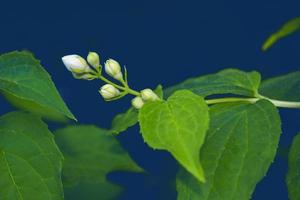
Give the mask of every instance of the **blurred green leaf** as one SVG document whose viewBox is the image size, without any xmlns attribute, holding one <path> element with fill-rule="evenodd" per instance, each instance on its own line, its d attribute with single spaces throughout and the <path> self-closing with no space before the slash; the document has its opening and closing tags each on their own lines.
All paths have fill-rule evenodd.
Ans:
<svg viewBox="0 0 300 200">
<path fill-rule="evenodd" d="M 300 30 L 300 17 L 299 17 L 292 19 L 287 22 L 274 33 L 267 38 L 262 47 L 262 50 L 265 51 L 269 49 L 272 46 L 279 40 L 292 34 Z"/>
<path fill-rule="evenodd" d="M 121 190 L 121 187 L 111 183 L 105 178 L 107 174 L 114 171 L 120 171 L 142 172 L 143 170 L 131 159 L 129 155 L 120 145 L 110 131 L 104 130 L 94 126 L 84 125 L 79 126 L 69 126 L 66 128 L 55 131 L 55 138 L 58 145 L 63 153 L 65 160 L 63 170 L 63 181 L 65 192 L 66 200 L 77 200 L 87 199 L 92 200 L 96 199 L 107 200 L 112 198 L 118 196 Z"/>
</svg>

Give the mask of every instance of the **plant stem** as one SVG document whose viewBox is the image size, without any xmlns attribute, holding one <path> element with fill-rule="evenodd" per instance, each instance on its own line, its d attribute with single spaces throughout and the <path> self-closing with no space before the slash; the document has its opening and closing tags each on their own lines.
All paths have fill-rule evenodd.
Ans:
<svg viewBox="0 0 300 200">
<path fill-rule="evenodd" d="M 273 99 L 266 97 L 262 95 L 258 94 L 257 97 L 261 99 L 265 99 L 271 101 L 274 105 L 278 107 L 293 108 L 300 108 L 300 102 L 290 101 L 285 101 Z"/>
<path fill-rule="evenodd" d="M 206 100 L 206 102 L 208 105 L 213 104 L 231 102 L 247 102 L 254 103 L 258 101 L 258 100 L 265 99 L 269 101 L 275 105 L 276 107 L 291 108 L 300 108 L 300 102 L 283 101 L 274 99 L 271 99 L 261 95 L 258 95 L 257 98 L 224 98 L 212 99 Z"/>
<path fill-rule="evenodd" d="M 118 85 L 107 79 L 101 75 L 98 75 L 99 79 L 107 83 L 112 85 L 117 88 L 126 92 L 135 96 L 140 96 L 140 93 L 136 91 L 131 89 L 127 86 L 122 86 Z"/>
<path fill-rule="evenodd" d="M 238 102 L 243 101 L 247 102 L 254 103 L 260 99 L 258 98 L 234 98 L 228 97 L 230 98 L 224 98 L 210 99 L 205 101 L 208 105 L 213 104 L 221 103 L 232 102 Z"/>
</svg>

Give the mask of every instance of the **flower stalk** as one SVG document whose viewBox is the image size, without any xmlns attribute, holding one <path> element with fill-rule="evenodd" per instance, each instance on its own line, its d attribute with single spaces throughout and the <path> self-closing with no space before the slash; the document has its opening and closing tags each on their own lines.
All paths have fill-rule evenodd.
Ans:
<svg viewBox="0 0 300 200">
<path fill-rule="evenodd" d="M 285 101 L 273 99 L 261 95 L 257 95 L 257 97 L 251 98 L 237 98 L 231 97 L 212 99 L 206 100 L 206 102 L 208 105 L 221 103 L 238 102 L 245 102 L 254 103 L 260 100 L 264 99 L 269 101 L 274 104 L 274 106 L 278 107 L 287 108 L 300 108 L 300 102 Z"/>
</svg>

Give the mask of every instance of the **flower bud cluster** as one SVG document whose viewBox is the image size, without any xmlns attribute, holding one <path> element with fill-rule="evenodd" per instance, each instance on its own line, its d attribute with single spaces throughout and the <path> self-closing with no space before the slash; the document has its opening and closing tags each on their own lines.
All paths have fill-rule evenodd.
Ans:
<svg viewBox="0 0 300 200">
<path fill-rule="evenodd" d="M 100 59 L 99 55 L 95 52 L 89 52 L 86 60 L 78 55 L 69 55 L 62 57 L 62 60 L 67 69 L 72 73 L 75 78 L 79 79 L 92 80 L 98 78 L 102 80 L 107 83 L 100 88 L 99 93 L 105 100 L 109 101 L 118 99 L 129 93 L 136 96 L 131 102 L 133 107 L 139 109 L 143 106 L 145 102 L 159 100 L 159 97 L 150 89 L 145 89 L 139 92 L 133 90 L 129 88 L 127 81 L 127 74 L 125 68 L 125 79 L 124 77 L 120 65 L 117 61 L 113 59 L 109 59 L 104 63 L 104 67 L 105 71 L 108 75 L 114 79 L 119 81 L 122 85 L 118 85 L 105 78 L 102 74 L 102 67 L 100 63 Z M 122 90 L 122 92 L 119 91 Z"/>
</svg>

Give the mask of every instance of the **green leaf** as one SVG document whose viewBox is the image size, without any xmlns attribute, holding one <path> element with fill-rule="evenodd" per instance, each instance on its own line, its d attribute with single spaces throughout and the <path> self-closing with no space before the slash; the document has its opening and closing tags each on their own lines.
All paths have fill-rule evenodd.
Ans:
<svg viewBox="0 0 300 200">
<path fill-rule="evenodd" d="M 124 113 L 119 114 L 113 119 L 112 124 L 111 131 L 116 134 L 118 134 L 122 132 L 135 125 L 138 121 L 138 110 L 132 107 L 129 109 Z M 161 85 L 158 85 L 154 91 L 162 100 L 163 98 L 163 89 Z"/>
<path fill-rule="evenodd" d="M 41 66 L 39 61 L 35 59 L 31 53 L 25 51 L 21 52 L 14 52 L 8 53 L 0 56 L 0 90 L 7 98 L 11 103 L 17 107 L 34 112 L 52 119 L 62 120 L 65 116 L 71 119 L 76 119 L 69 110 L 60 96 L 55 86 L 46 70 Z"/>
<path fill-rule="evenodd" d="M 63 189 L 61 179 L 61 173 L 63 157 L 56 145 L 52 134 L 48 129 L 46 124 L 32 114 L 27 114 L 19 112 L 13 112 L 0 117 L 0 199 L 7 200 L 63 200 Z"/>
<path fill-rule="evenodd" d="M 149 146 L 155 149 L 166 150 L 170 152 L 177 160 L 183 166 L 200 181 L 205 181 L 204 173 L 199 159 L 199 152 L 204 140 L 208 126 L 209 121 L 208 108 L 203 98 L 187 90 L 182 90 L 176 92 L 165 101 L 155 101 L 146 103 L 141 109 L 139 115 L 139 120 L 142 134 L 145 141 Z"/>
<path fill-rule="evenodd" d="M 154 91 L 158 96 L 159 98 L 163 99 L 163 89 L 162 85 L 158 85 Z"/>
<path fill-rule="evenodd" d="M 186 172 L 185 170 L 181 169 L 177 177 L 177 182 L 178 200 L 246 200 L 250 199 L 256 185 L 265 175 L 275 156 L 281 131 L 280 124 L 280 117 L 276 108 L 269 102 L 265 100 L 261 100 L 254 104 L 236 103 L 218 104 L 210 108 L 210 127 L 204 144 L 200 153 L 201 162 L 206 175 L 206 183 L 200 183 Z"/>
<path fill-rule="evenodd" d="M 260 75 L 257 71 L 249 72 L 245 72 L 235 69 L 225 69 L 215 74 L 211 74 L 197 77 L 195 78 L 191 78 L 181 83 L 166 89 L 165 94 L 168 98 L 174 91 L 182 89 L 187 89 L 199 95 L 204 97 L 215 94 L 232 94 L 248 96 L 252 97 L 257 94 L 258 88 L 260 84 Z"/>
<path fill-rule="evenodd" d="M 300 101 L 300 71 L 295 72 L 284 75 L 276 77 L 263 81 L 259 91 L 261 94 L 270 98 L 281 100 L 292 101 Z"/>
<path fill-rule="evenodd" d="M 300 30 L 300 17 L 299 17 L 292 19 L 287 22 L 277 31 L 268 37 L 264 43 L 262 47 L 262 50 L 265 51 L 269 49 L 272 46 L 279 40 Z"/>
<path fill-rule="evenodd" d="M 104 200 L 117 196 L 121 190 L 120 187 L 111 183 L 106 180 L 106 175 L 111 172 L 121 170 L 136 172 L 142 172 L 141 168 L 135 164 L 128 154 L 120 145 L 111 132 L 96 127 L 94 126 L 83 125 L 79 126 L 70 126 L 66 128 L 55 131 L 55 138 L 57 143 L 64 155 L 65 159 L 63 170 L 63 181 L 66 199 L 74 200 L 85 199 L 93 200 L 99 199 Z"/>
<path fill-rule="evenodd" d="M 122 113 L 117 115 L 113 120 L 112 123 L 112 127 L 111 129 L 113 133 L 118 134 L 126 130 L 130 127 L 134 125 L 138 122 L 138 110 L 132 107 L 129 109 L 128 109 L 126 113 Z"/>
<path fill-rule="evenodd" d="M 300 198 L 300 134 L 298 134 L 298 135 L 294 137 L 292 145 L 289 152 L 288 165 L 288 173 L 286 178 L 286 182 L 288 189 L 289 196 L 290 200 L 299 200 Z"/>
</svg>

